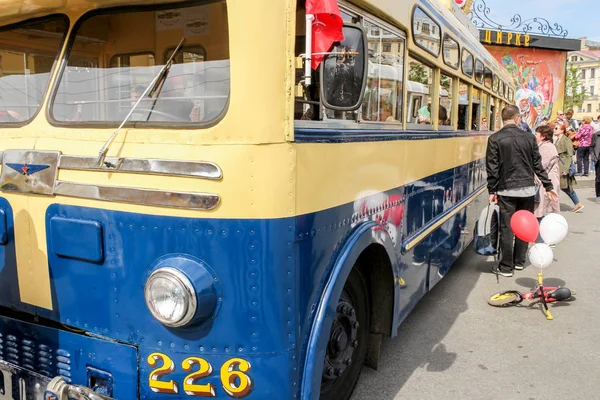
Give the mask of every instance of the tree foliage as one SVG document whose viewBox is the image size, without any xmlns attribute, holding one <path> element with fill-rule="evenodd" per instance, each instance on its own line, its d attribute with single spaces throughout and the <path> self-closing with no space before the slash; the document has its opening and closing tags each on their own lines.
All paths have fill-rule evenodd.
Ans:
<svg viewBox="0 0 600 400">
<path fill-rule="evenodd" d="M 587 95 L 586 89 L 583 85 L 580 68 L 569 62 L 566 73 L 566 80 L 564 110 L 573 109 L 576 107 L 581 107 Z"/>
<path fill-rule="evenodd" d="M 422 64 L 414 62 L 410 64 L 409 75 L 409 80 L 412 81 L 421 83 L 425 85 L 429 85 L 429 77 L 426 68 Z"/>
</svg>

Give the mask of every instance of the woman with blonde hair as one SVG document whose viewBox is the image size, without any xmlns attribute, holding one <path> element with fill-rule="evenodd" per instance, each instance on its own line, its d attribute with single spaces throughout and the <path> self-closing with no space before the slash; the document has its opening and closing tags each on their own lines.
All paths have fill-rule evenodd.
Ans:
<svg viewBox="0 0 600 400">
<path fill-rule="evenodd" d="M 583 176 L 589 176 L 590 158 L 590 149 L 591 141 L 593 137 L 594 133 L 594 129 L 591 124 L 593 118 L 586 116 L 583 120 L 583 124 L 579 130 L 575 138 L 578 142 L 577 153 L 577 170 L 578 174 L 583 174 Z"/>
<path fill-rule="evenodd" d="M 572 142 L 567 135 L 567 124 L 556 123 L 554 127 L 554 134 L 558 136 L 558 138 L 555 144 L 559 157 L 560 185 L 561 190 L 566 193 L 575 205 L 572 212 L 579 212 L 585 207 L 581 204 L 577 195 L 573 188 L 576 184 L 574 173 L 571 173 L 571 166 L 573 163 L 573 157 L 574 151 Z"/>
</svg>

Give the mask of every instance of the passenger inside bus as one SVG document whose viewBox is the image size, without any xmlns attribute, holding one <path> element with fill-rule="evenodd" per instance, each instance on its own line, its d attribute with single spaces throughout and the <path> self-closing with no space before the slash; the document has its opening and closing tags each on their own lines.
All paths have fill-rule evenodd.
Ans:
<svg viewBox="0 0 600 400">
<path fill-rule="evenodd" d="M 423 107 L 418 110 L 418 124 L 431 124 L 431 104 L 427 104 L 429 105 Z M 439 125 L 449 125 L 448 116 L 448 111 L 444 106 L 440 104 L 439 107 L 439 115 L 438 117 Z"/>
<path fill-rule="evenodd" d="M 398 120 L 394 118 L 393 113 L 393 109 L 391 105 L 387 103 L 383 103 L 381 107 L 381 110 L 379 119 L 380 121 L 391 122 L 399 122 Z"/>
</svg>

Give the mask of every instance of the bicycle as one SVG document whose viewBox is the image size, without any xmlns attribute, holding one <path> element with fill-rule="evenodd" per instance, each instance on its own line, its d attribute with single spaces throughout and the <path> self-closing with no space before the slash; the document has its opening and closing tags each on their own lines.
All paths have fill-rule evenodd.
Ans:
<svg viewBox="0 0 600 400">
<path fill-rule="evenodd" d="M 532 302 L 540 299 L 544 308 L 546 317 L 549 321 L 554 319 L 548 307 L 548 303 L 570 300 L 575 293 L 566 287 L 548 287 L 543 285 L 543 275 L 540 271 L 538 274 L 538 281 L 535 287 L 530 292 L 525 293 L 515 290 L 509 290 L 500 292 L 493 295 L 488 299 L 488 304 L 497 307 L 502 307 L 516 305 L 521 303 L 525 300 Z"/>
</svg>

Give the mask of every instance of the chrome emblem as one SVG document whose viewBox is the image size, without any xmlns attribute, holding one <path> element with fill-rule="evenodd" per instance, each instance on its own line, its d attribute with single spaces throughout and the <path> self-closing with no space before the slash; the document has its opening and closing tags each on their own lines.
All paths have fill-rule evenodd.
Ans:
<svg viewBox="0 0 600 400">
<path fill-rule="evenodd" d="M 28 176 L 49 168 L 50 168 L 50 165 L 32 164 L 23 164 L 7 163 L 6 166 L 16 171 L 21 173 L 23 175 Z"/>
<path fill-rule="evenodd" d="M 55 185 L 58 171 L 58 165 L 60 153 L 56 151 L 16 150 L 5 150 L 2 155 L 2 169 L 0 175 L 0 190 L 4 192 L 30 193 L 44 195 L 53 195 Z"/>
</svg>

